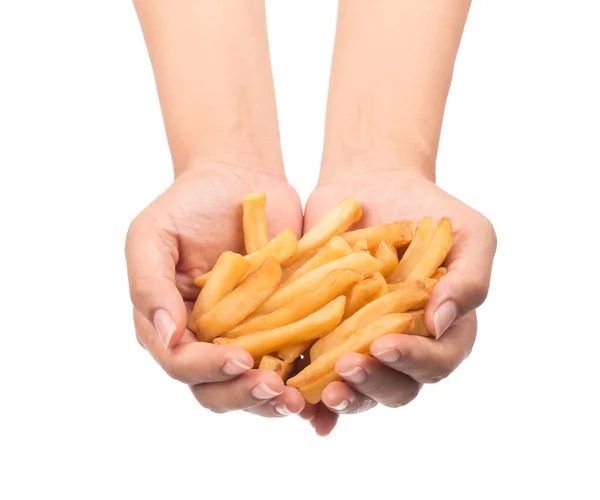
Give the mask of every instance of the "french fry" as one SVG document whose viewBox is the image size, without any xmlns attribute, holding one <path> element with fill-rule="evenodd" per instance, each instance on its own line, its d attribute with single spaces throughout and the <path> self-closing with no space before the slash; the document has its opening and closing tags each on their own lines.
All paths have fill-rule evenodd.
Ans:
<svg viewBox="0 0 600 500">
<path fill-rule="evenodd" d="M 430 242 L 434 232 L 435 227 L 433 221 L 430 217 L 423 217 L 420 221 L 413 240 L 395 268 L 390 275 L 386 277 L 389 283 L 397 283 L 405 280 L 416 265 Z"/>
<path fill-rule="evenodd" d="M 217 344 L 234 346 L 245 350 L 252 355 L 255 359 L 266 354 L 276 351 L 285 346 L 291 344 L 303 342 L 318 338 L 331 332 L 341 321 L 345 305 L 345 296 L 339 296 L 324 307 L 299 321 L 271 330 L 244 335 L 235 339 L 215 338 L 213 342 Z"/>
<path fill-rule="evenodd" d="M 261 369 L 271 370 L 278 374 L 285 382 L 290 375 L 293 368 L 293 363 L 289 363 L 271 355 L 264 355 L 261 359 L 258 368 Z"/>
<path fill-rule="evenodd" d="M 261 305 L 279 284 L 281 277 L 281 268 L 275 257 L 268 257 L 250 276 L 196 321 L 197 336 L 200 341 L 210 341 L 233 328 Z"/>
<path fill-rule="evenodd" d="M 304 265 L 311 259 L 315 256 L 319 249 L 316 249 L 309 252 L 300 259 L 292 264 L 283 263 L 282 266 L 283 273 L 282 278 L 282 283 L 288 280 L 290 276 L 291 276 L 300 268 Z"/>
<path fill-rule="evenodd" d="M 408 314 L 399 313 L 386 315 L 370 323 L 354 333 L 355 334 L 329 350 L 325 354 L 314 361 L 298 374 L 287 381 L 287 385 L 298 388 L 309 384 L 316 381 L 332 372 L 338 359 L 351 352 L 355 352 L 368 354 L 371 343 L 378 338 L 385 335 L 395 333 L 402 333 L 413 327 L 413 318 Z"/>
<path fill-rule="evenodd" d="M 439 281 L 442 277 L 446 275 L 448 271 L 446 267 L 439 267 L 431 277 L 431 278 L 436 280 Z"/>
<path fill-rule="evenodd" d="M 339 259 L 352 253 L 352 250 L 345 240 L 339 236 L 335 236 L 324 245 L 315 255 L 286 279 L 282 284 L 285 285 L 297 280 L 311 271 L 316 268 L 333 261 Z"/>
<path fill-rule="evenodd" d="M 431 293 L 431 292 L 436 285 L 438 281 L 432 278 L 426 278 L 422 280 L 425 286 L 427 293 Z M 393 292 L 404 288 L 409 281 L 406 281 L 392 284 L 388 284 L 388 288 L 390 292 Z M 415 280 L 410 280 L 413 281 Z"/>
<path fill-rule="evenodd" d="M 277 351 L 277 355 L 282 359 L 287 362 L 292 363 L 301 355 L 310 348 L 315 341 L 312 340 L 304 342 L 288 345 L 281 348 Z"/>
<path fill-rule="evenodd" d="M 310 350 L 310 356 L 312 363 L 336 345 L 340 344 L 350 337 L 359 329 L 383 316 L 395 313 L 402 313 L 408 310 L 422 308 L 429 296 L 424 281 L 419 280 L 405 282 L 395 290 L 373 301 L 342 322 L 337 328 L 328 335 L 315 342 Z"/>
<path fill-rule="evenodd" d="M 375 251 L 375 258 L 381 262 L 383 266 L 381 270 L 381 274 L 386 278 L 392 273 L 398 264 L 398 254 L 396 249 L 387 241 L 382 241 L 377 247 Z"/>
<path fill-rule="evenodd" d="M 314 249 L 322 246 L 334 236 L 342 233 L 359 221 L 362 215 L 362 210 L 359 204 L 354 200 L 350 198 L 345 198 L 330 210 L 309 230 L 304 235 L 298 242 L 298 247 L 295 254 L 291 257 L 288 263 L 292 263 L 300 259 L 307 253 Z"/>
<path fill-rule="evenodd" d="M 344 233 L 342 236 L 351 247 L 361 240 L 365 240 L 368 248 L 375 247 L 384 241 L 388 241 L 395 248 L 406 245 L 412 241 L 415 231 L 415 223 L 411 220 L 403 220 L 394 223 L 360 229 Z"/>
<path fill-rule="evenodd" d="M 408 276 L 407 280 L 431 277 L 442 264 L 450 251 L 453 241 L 453 230 L 451 222 L 448 218 L 442 218 L 439 221 L 429 244 Z"/>
<path fill-rule="evenodd" d="M 269 257 L 275 258 L 277 262 L 281 263 L 286 261 L 296 250 L 298 242 L 294 232 L 288 229 L 282 232 L 274 238 L 264 247 L 256 252 L 244 256 L 250 265 L 244 278 L 248 277 L 254 271 Z M 199 287 L 204 287 L 212 271 L 195 278 L 194 284 Z"/>
<path fill-rule="evenodd" d="M 192 313 L 194 324 L 201 316 L 212 308 L 238 285 L 249 267 L 249 263 L 241 255 L 227 251 L 222 254 L 218 259 L 212 271 L 210 278 L 200 292 L 194 306 Z"/>
<path fill-rule="evenodd" d="M 426 326 L 424 316 L 424 311 L 425 310 L 409 311 L 408 314 L 410 314 L 414 322 L 414 326 L 404 333 L 408 334 L 425 337 L 434 337 L 434 335 L 429 332 Z"/>
<path fill-rule="evenodd" d="M 338 373 L 334 371 L 329 372 L 329 373 L 306 385 L 299 387 L 300 392 L 306 401 L 312 404 L 316 404 L 320 401 L 324 389 L 329 383 L 342 380 Z"/>
<path fill-rule="evenodd" d="M 368 251 L 369 249 L 366 239 L 360 239 L 354 243 L 352 247 L 352 251 L 354 252 L 361 251 Z"/>
<path fill-rule="evenodd" d="M 389 286 L 387 282 L 381 273 L 382 272 L 377 272 L 372 275 L 372 279 L 377 280 L 380 284 L 381 282 L 381 289 L 376 298 L 378 298 L 383 295 L 387 294 L 389 291 Z"/>
<path fill-rule="evenodd" d="M 351 286 L 360 281 L 361 276 L 358 272 L 347 269 L 338 269 L 330 272 L 319 282 L 312 293 L 305 296 L 301 296 L 268 314 L 256 316 L 251 316 L 222 336 L 226 338 L 235 338 L 260 331 L 269 330 L 300 320 L 319 309 L 343 293 Z"/>
<path fill-rule="evenodd" d="M 347 269 L 354 270 L 362 274 L 363 277 L 369 277 L 381 268 L 381 263 L 366 252 L 356 252 L 316 268 L 311 271 L 297 280 L 292 282 L 277 289 L 256 312 L 257 315 L 262 314 L 267 314 L 300 297 L 306 297 L 314 292 L 319 282 L 330 272 L 337 269 Z"/>
<path fill-rule="evenodd" d="M 357 311 L 376 298 L 382 289 L 382 284 L 379 280 L 372 278 L 361 281 L 361 282 L 353 286 L 347 294 L 347 298 L 344 316 L 345 319 L 351 316 Z"/>
<path fill-rule="evenodd" d="M 264 248 L 268 242 L 265 205 L 266 201 L 266 195 L 264 191 L 259 191 L 249 194 L 243 197 L 243 223 L 244 241 L 247 255 Z"/>
</svg>

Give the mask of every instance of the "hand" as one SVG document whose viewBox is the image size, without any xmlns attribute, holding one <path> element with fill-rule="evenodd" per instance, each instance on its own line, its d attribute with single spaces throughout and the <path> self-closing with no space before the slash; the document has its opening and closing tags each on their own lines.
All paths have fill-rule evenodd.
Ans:
<svg viewBox="0 0 600 500">
<path fill-rule="evenodd" d="M 416 397 L 423 384 L 436 382 L 446 377 L 469 355 L 475 340 L 477 325 L 475 310 L 485 300 L 489 286 L 492 263 L 496 247 L 496 236 L 491 223 L 479 213 L 448 194 L 422 175 L 404 171 L 379 171 L 331 179 L 318 185 L 308 201 L 305 213 L 305 228 L 310 228 L 331 206 L 344 197 L 349 196 L 357 200 L 363 207 L 362 226 L 382 224 L 405 218 L 417 220 L 424 216 L 431 216 L 434 221 L 442 217 L 450 217 L 455 232 L 454 245 L 447 259 L 448 273 L 435 288 L 428 302 L 425 313 L 427 328 L 436 335 L 437 339 L 405 335 L 389 335 L 376 340 L 371 347 L 371 357 L 353 353 L 345 356 L 338 361 L 335 368 L 345 381 L 330 383 L 323 392 L 322 402 L 318 406 L 308 405 L 301 416 L 310 419 L 318 434 L 328 434 L 336 424 L 337 414 L 361 412 L 380 403 L 389 407 L 398 407 L 406 404 Z"/>
<path fill-rule="evenodd" d="M 300 235 L 302 226 L 302 208 L 297 194 L 284 178 L 256 172 L 228 164 L 207 163 L 181 174 L 170 187 L 132 221 L 127 237 L 126 252 L 131 297 L 134 307 L 134 321 L 138 340 L 170 376 L 189 385 L 200 405 L 219 413 L 242 409 L 259 415 L 272 417 L 301 412 L 305 401 L 296 389 L 285 387 L 281 379 L 274 372 L 253 369 L 252 357 L 241 349 L 198 342 L 186 324 L 199 290 L 193 285 L 193 279 L 211 268 L 220 254 L 226 250 L 243 251 L 243 234 L 241 226 L 241 198 L 248 193 L 261 188 L 267 193 L 267 217 L 270 238 L 288 227 Z"/>
</svg>

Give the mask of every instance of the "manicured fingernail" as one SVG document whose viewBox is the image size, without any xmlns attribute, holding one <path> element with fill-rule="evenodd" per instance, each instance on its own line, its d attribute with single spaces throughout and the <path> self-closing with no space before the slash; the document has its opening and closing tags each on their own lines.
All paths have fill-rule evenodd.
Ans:
<svg viewBox="0 0 600 500">
<path fill-rule="evenodd" d="M 241 362 L 234 358 L 232 358 L 225 363 L 222 368 L 223 373 L 231 376 L 238 375 L 252 368 L 252 366 L 249 366 Z"/>
<path fill-rule="evenodd" d="M 294 415 L 295 413 L 289 410 L 287 406 L 283 403 L 278 403 L 275 407 L 276 412 L 281 415 L 284 416 Z"/>
<path fill-rule="evenodd" d="M 444 332 L 450 327 L 455 320 L 458 314 L 458 310 L 456 304 L 452 301 L 447 301 L 442 304 L 437 310 L 434 314 L 434 320 L 435 336 L 438 340 Z"/>
<path fill-rule="evenodd" d="M 367 377 L 367 373 L 363 368 L 359 367 L 355 367 L 347 372 L 338 374 L 343 377 L 343 378 L 355 384 L 360 384 L 364 383 Z"/>
<path fill-rule="evenodd" d="M 171 338 L 176 329 L 176 325 L 171 315 L 166 310 L 162 309 L 158 309 L 155 313 L 153 317 L 153 323 L 156 330 L 162 342 L 167 349 Z"/>
<path fill-rule="evenodd" d="M 385 363 L 391 363 L 397 361 L 400 357 L 400 352 L 396 349 L 390 348 L 392 349 L 387 349 L 373 354 L 374 357 Z"/>
<path fill-rule="evenodd" d="M 274 391 L 265 384 L 263 383 L 258 383 L 251 391 L 251 395 L 256 399 L 264 400 L 268 399 L 272 399 L 274 397 L 278 396 L 282 391 L 278 392 Z"/>
<path fill-rule="evenodd" d="M 350 401 L 345 399 L 342 402 L 335 406 L 330 406 L 330 408 L 340 412 L 345 410 L 349 405 Z"/>
</svg>

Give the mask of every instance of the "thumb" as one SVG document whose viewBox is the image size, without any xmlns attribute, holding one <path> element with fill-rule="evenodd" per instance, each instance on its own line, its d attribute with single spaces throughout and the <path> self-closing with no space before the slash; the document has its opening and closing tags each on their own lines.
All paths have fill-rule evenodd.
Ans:
<svg viewBox="0 0 600 500">
<path fill-rule="evenodd" d="M 448 272 L 433 289 L 426 308 L 425 318 L 428 329 L 438 338 L 459 318 L 465 315 L 479 306 L 485 301 L 489 289 L 492 264 L 497 244 L 496 235 L 492 226 L 486 218 L 481 224 L 472 225 L 468 232 L 461 233 L 460 231 L 455 234 L 455 241 L 451 251 L 447 258 L 447 264 Z"/>
<path fill-rule="evenodd" d="M 178 344 L 185 330 L 187 313 L 183 299 L 176 285 L 176 266 L 179 256 L 176 233 L 142 212 L 132 223 L 127 234 L 126 243 L 126 255 L 130 294 L 133 304 L 153 325 L 165 348 Z"/>
</svg>

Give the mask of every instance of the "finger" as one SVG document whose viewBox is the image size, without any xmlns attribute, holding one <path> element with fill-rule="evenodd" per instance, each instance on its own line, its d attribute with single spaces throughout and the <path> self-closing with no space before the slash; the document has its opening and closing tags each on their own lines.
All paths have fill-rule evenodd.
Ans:
<svg viewBox="0 0 600 500">
<path fill-rule="evenodd" d="M 394 370 L 383 365 L 377 360 L 370 357 L 356 353 L 350 353 L 336 362 L 336 371 L 358 392 L 388 407 L 398 407 L 406 405 L 416 397 L 421 387 L 419 383 L 403 373 Z"/>
<path fill-rule="evenodd" d="M 318 406 L 317 405 L 306 402 L 305 401 L 305 406 L 303 410 L 299 413 L 300 418 L 305 419 L 303 420 L 311 421 L 315 416 L 316 415 Z"/>
<path fill-rule="evenodd" d="M 316 412 L 314 418 L 310 422 L 315 431 L 318 436 L 324 437 L 330 434 L 338 421 L 339 415 L 330 411 L 323 403 L 316 404 Z"/>
<path fill-rule="evenodd" d="M 283 390 L 282 394 L 263 404 L 246 410 L 247 412 L 265 417 L 282 417 L 299 414 L 304 409 L 305 403 L 304 399 L 299 391 L 294 388 L 285 386 Z"/>
<path fill-rule="evenodd" d="M 186 311 L 183 299 L 176 285 L 176 265 L 179 257 L 177 237 L 170 225 L 153 213 L 152 205 L 132 222 L 126 238 L 126 255 L 131 299 L 134 305 L 154 326 L 156 333 L 162 341 L 165 348 L 175 345 L 182 337 L 186 323 Z"/>
<path fill-rule="evenodd" d="M 496 236 L 492 225 L 483 217 L 481 223 L 472 226 L 467 230 L 456 232 L 452 249 L 447 258 L 448 273 L 439 282 L 432 292 L 425 311 L 425 317 L 427 328 L 438 338 L 446 331 L 455 320 L 473 310 L 484 302 L 489 288 L 492 264 L 497 244 Z"/>
<path fill-rule="evenodd" d="M 223 413 L 236 410 L 244 410 L 262 405 L 283 393 L 284 387 L 282 379 L 274 372 L 267 370 L 250 370 L 233 380 L 215 383 L 202 384 L 191 386 L 191 390 L 198 401 L 202 406 L 216 413 Z"/>
<path fill-rule="evenodd" d="M 168 350 L 164 349 L 162 342 L 154 332 L 154 328 L 147 318 L 138 311 L 134 309 L 134 321 L 138 338 L 156 361 L 171 377 L 187 384 L 196 384 L 229 380 L 251 369 L 254 363 L 252 357 L 244 350 L 229 346 L 221 346 L 196 341 L 192 332 L 187 329 L 181 343 Z"/>
<path fill-rule="evenodd" d="M 369 397 L 360 393 L 344 382 L 331 382 L 324 390 L 322 396 L 322 401 L 332 412 L 340 414 L 351 414 L 363 412 L 376 406 L 377 402 Z"/>
<path fill-rule="evenodd" d="M 475 340 L 477 327 L 476 313 L 473 311 L 455 322 L 445 334 L 439 340 L 409 335 L 389 335 L 381 337 L 372 343 L 371 348 L 372 355 L 388 367 L 403 373 L 420 383 L 434 383 L 444 378 L 457 368 L 464 359 L 470 354 Z"/>
</svg>

